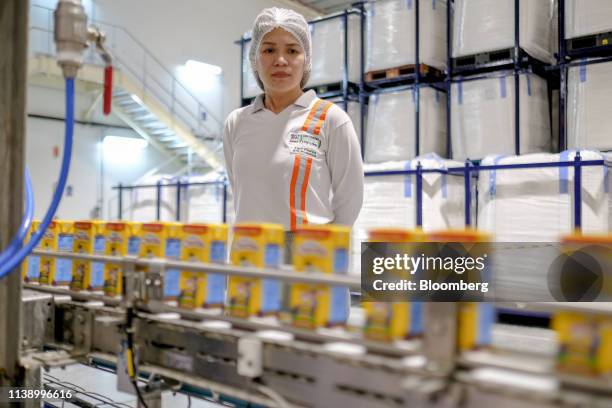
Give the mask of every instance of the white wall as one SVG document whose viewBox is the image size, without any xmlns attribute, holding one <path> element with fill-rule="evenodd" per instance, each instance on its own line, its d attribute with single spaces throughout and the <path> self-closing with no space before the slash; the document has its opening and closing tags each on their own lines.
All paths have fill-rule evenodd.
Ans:
<svg viewBox="0 0 612 408">
<path fill-rule="evenodd" d="M 148 171 L 166 161 L 166 157 L 150 146 L 129 162 L 119 163 L 104 156 L 101 144 L 103 137 L 108 134 L 130 137 L 140 137 L 130 129 L 115 127 L 112 123 L 121 123 L 116 119 L 107 119 L 106 126 L 100 126 L 80 124 L 75 125 L 72 161 L 67 185 L 72 190 L 72 194 L 65 193 L 57 213 L 57 217 L 69 219 L 87 219 L 96 216 L 107 220 L 116 216 L 116 192 L 110 188 L 118 183 L 131 184 Z M 35 197 L 35 216 L 41 219 L 48 207 L 58 178 L 62 159 L 65 127 L 63 121 L 33 117 L 27 118 L 26 137 L 26 163 L 31 175 Z M 64 110 L 63 105 L 64 98 L 63 91 L 31 85 L 28 87 L 27 106 L 28 114 L 55 117 L 63 117 Z M 90 105 L 91 96 L 84 92 L 76 92 L 76 110 L 77 116 Z M 177 169 L 171 163 L 164 169 L 171 173 Z M 59 151 L 56 157 L 54 154 L 54 147 Z M 93 119 L 100 119 L 100 115 L 96 115 Z M 98 206 L 101 212 L 95 211 Z"/>
</svg>

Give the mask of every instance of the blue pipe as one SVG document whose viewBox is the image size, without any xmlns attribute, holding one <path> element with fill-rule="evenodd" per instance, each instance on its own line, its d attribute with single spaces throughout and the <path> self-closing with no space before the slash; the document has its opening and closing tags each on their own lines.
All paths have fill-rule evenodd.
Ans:
<svg viewBox="0 0 612 408">
<path fill-rule="evenodd" d="M 464 177 L 465 199 L 465 205 L 464 209 L 465 213 L 465 227 L 468 228 L 471 226 L 471 177 L 470 168 L 471 164 L 469 160 L 466 160 L 464 170 Z"/>
<path fill-rule="evenodd" d="M 3 264 L 21 248 L 22 244 L 26 237 L 32 223 L 34 212 L 34 202 L 33 191 L 29 172 L 26 168 L 25 173 L 26 201 L 25 213 L 19 230 L 16 237 L 11 241 L 5 250 L 0 256 L 0 265 Z"/>
<path fill-rule="evenodd" d="M 580 232 L 582 227 L 582 200 L 581 193 L 582 183 L 581 158 L 580 151 L 577 151 L 574 160 L 574 224 L 575 232 Z"/>
<path fill-rule="evenodd" d="M 35 233 L 27 244 L 23 247 L 10 259 L 5 263 L 0 266 L 0 279 L 7 275 L 18 266 L 29 253 L 37 246 L 50 224 L 58 208 L 64 192 L 70 166 L 72 151 L 74 124 L 74 78 L 66 78 L 66 120 L 64 150 L 62 160 L 62 165 L 57 186 L 50 205 L 41 223 L 39 230 Z"/>
</svg>

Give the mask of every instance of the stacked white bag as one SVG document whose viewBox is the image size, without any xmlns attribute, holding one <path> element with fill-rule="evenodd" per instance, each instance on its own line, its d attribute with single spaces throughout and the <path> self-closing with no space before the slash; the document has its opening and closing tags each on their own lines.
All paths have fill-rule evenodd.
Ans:
<svg viewBox="0 0 612 408">
<path fill-rule="evenodd" d="M 366 71 L 379 70 L 407 65 L 416 64 L 415 47 L 416 43 L 415 32 L 415 0 L 379 0 L 372 3 L 366 3 Z M 420 63 L 442 69 L 446 66 L 446 32 L 447 28 L 446 19 L 447 8 L 445 0 L 434 0 L 419 2 L 419 55 Z"/>
<path fill-rule="evenodd" d="M 604 150 L 612 150 L 612 99 L 612 84 L 610 80 L 612 76 L 612 62 L 569 67 L 568 83 L 567 126 L 568 148 L 582 148 Z"/>
<path fill-rule="evenodd" d="M 156 220 L 157 210 L 157 191 L 156 187 L 134 188 L 127 196 L 129 204 L 126 211 L 127 217 L 130 221 L 141 222 L 148 222 Z M 159 175 L 157 176 L 152 176 L 140 181 L 139 184 L 144 185 L 155 185 L 158 181 L 162 184 L 160 200 L 160 221 L 176 221 L 176 185 L 177 179 L 166 175 Z"/>
<path fill-rule="evenodd" d="M 346 111 L 350 118 L 353 124 L 356 133 L 358 138 L 360 138 L 361 126 L 362 126 L 361 119 L 361 110 L 359 102 L 353 101 L 347 101 L 347 109 Z M 337 105 L 341 108 L 344 108 L 341 98 L 336 98 L 329 100 Z M 365 115 L 367 115 L 367 106 L 364 102 L 365 109 Z M 366 119 L 364 115 L 364 123 Z"/>
<path fill-rule="evenodd" d="M 453 158 L 458 160 L 479 159 L 492 154 L 510 155 L 515 153 L 515 77 L 511 74 L 503 77 L 468 80 L 452 83 L 451 118 L 451 133 Z M 529 73 L 523 73 L 519 77 L 520 100 L 520 153 L 550 152 L 551 134 L 547 85 L 544 79 Z"/>
<path fill-rule="evenodd" d="M 480 172 L 479 184 L 478 229 L 491 233 L 495 242 L 519 242 L 518 246 L 506 245 L 496 251 L 492 261 L 493 265 L 496 295 L 499 300 L 519 300 L 524 299 L 553 300 L 548 287 L 548 273 L 558 256 L 558 248 L 547 243 L 558 242 L 561 236 L 572 232 L 574 223 L 574 172 L 572 168 L 547 167 L 539 168 L 487 171 Z M 582 230 L 586 233 L 609 233 L 612 229 L 612 200 L 610 180 L 607 168 L 603 166 L 584 166 L 582 170 Z M 575 153 L 566 151 L 560 154 L 536 154 L 503 158 L 489 157 L 482 161 L 482 165 L 506 164 L 545 163 L 574 160 Z M 581 151 L 581 160 L 600 160 L 605 156 L 595 151 Z"/>
<path fill-rule="evenodd" d="M 514 47 L 515 30 L 514 7 L 514 0 L 455 0 L 455 6 L 453 24 L 453 46 L 452 53 L 454 58 L 510 48 Z M 555 23 L 555 0 L 520 0 L 519 9 L 520 19 L 520 47 L 533 57 L 549 63 L 554 63 L 553 46 L 556 42 Z"/>
<path fill-rule="evenodd" d="M 312 44 L 312 70 L 307 87 L 342 82 L 344 71 L 344 17 L 339 17 L 319 22 L 314 21 L 309 24 L 311 32 Z M 360 79 L 360 17 L 352 14 L 348 18 L 348 78 L 350 82 L 358 83 Z"/>
<path fill-rule="evenodd" d="M 380 176 L 366 176 L 364 187 L 364 202 L 358 218 L 353 227 L 352 238 L 351 273 L 360 274 L 360 265 L 361 243 L 367 239 L 367 230 L 377 227 L 393 227 L 410 229 L 416 227 L 416 175 L 384 175 Z M 453 228 L 462 228 L 465 222 L 464 211 L 464 181 L 462 175 L 450 175 L 439 173 L 424 173 L 423 177 L 422 192 L 422 227 L 425 232 Z M 413 160 L 364 165 L 365 173 L 415 169 L 420 161 L 422 169 L 443 169 L 451 167 L 461 167 L 462 163 L 442 159 L 436 155 L 428 154 Z"/>
<path fill-rule="evenodd" d="M 369 163 L 376 163 L 390 161 L 409 160 L 416 156 L 416 133 L 415 124 L 416 116 L 415 95 L 414 88 L 411 89 L 384 93 L 378 93 L 370 96 L 369 100 L 365 156 L 365 161 Z M 421 87 L 419 92 L 420 106 L 420 152 L 441 154 L 446 156 L 446 94 L 430 87 Z"/>
<path fill-rule="evenodd" d="M 599 33 L 612 31 L 612 2 L 608 0 L 565 0 L 565 37 L 569 39 Z"/>
<path fill-rule="evenodd" d="M 193 223 L 223 223 L 224 187 L 225 175 L 216 172 L 212 172 L 207 175 L 189 178 L 188 183 L 211 183 L 206 185 L 190 185 L 183 190 L 184 201 L 182 201 L 183 207 L 183 219 Z M 227 193 L 227 205 L 233 199 Z"/>
<path fill-rule="evenodd" d="M 479 229 L 493 233 L 496 241 L 505 242 L 557 242 L 561 236 L 572 232 L 574 220 L 574 168 L 560 167 L 537 168 L 488 171 L 480 172 L 478 187 L 479 194 L 478 221 Z M 609 175 L 606 166 L 584 166 L 582 170 L 582 230 L 586 233 L 606 233 L 612 230 L 612 215 L 610 210 L 612 203 Z M 481 161 L 481 165 L 506 164 L 545 163 L 574 160 L 575 154 L 572 150 L 558 154 L 534 154 L 521 156 L 499 157 L 487 157 Z M 582 160 L 602 160 L 605 156 L 598 152 L 584 150 L 580 152 Z"/>
</svg>

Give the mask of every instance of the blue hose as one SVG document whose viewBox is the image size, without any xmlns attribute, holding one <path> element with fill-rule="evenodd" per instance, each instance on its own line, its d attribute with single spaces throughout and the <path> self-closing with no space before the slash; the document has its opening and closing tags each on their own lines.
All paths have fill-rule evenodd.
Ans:
<svg viewBox="0 0 612 408">
<path fill-rule="evenodd" d="M 5 250 L 0 256 L 0 265 L 2 265 L 21 248 L 22 244 L 26 237 L 32 222 L 34 213 L 34 202 L 33 191 L 29 172 L 26 168 L 25 173 L 26 201 L 25 213 L 19 230 L 16 237 L 12 240 Z"/>
<path fill-rule="evenodd" d="M 43 219 L 37 232 L 31 238 L 28 243 L 12 256 L 7 262 L 0 265 L 0 279 L 4 277 L 17 267 L 30 252 L 37 246 L 50 224 L 57 210 L 64 192 L 70 166 L 72 151 L 74 120 L 74 78 L 66 78 L 66 109 L 65 132 L 64 150 L 62 160 L 62 165 L 57 186 L 50 205 Z"/>
</svg>

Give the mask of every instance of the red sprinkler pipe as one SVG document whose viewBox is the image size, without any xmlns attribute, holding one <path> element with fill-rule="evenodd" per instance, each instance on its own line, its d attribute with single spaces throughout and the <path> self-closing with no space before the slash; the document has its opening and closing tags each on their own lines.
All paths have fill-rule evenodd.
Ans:
<svg viewBox="0 0 612 408">
<path fill-rule="evenodd" d="M 105 66 L 104 77 L 104 82 L 103 105 L 103 111 L 104 115 L 109 115 L 111 111 L 112 98 L 113 78 L 112 80 L 113 74 L 113 69 L 112 65 Z"/>
</svg>

